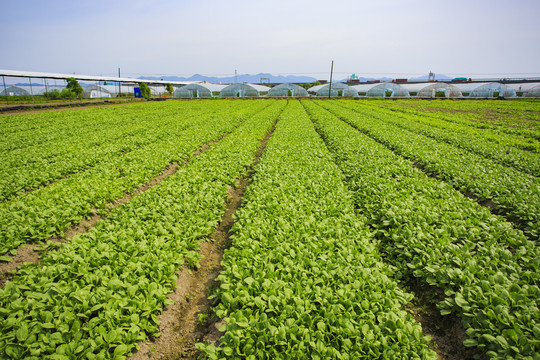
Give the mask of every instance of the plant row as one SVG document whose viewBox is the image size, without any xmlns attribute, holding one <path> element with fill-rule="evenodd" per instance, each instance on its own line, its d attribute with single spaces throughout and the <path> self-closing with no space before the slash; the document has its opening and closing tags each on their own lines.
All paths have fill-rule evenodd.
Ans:
<svg viewBox="0 0 540 360">
<path fill-rule="evenodd" d="M 216 107 L 209 107 L 205 110 L 184 106 L 181 117 L 178 116 L 177 109 L 167 107 L 157 108 L 153 106 L 141 117 L 136 108 L 127 108 L 131 110 L 116 109 L 97 113 L 91 111 L 78 111 L 74 113 L 80 116 L 72 118 L 74 126 L 79 122 L 87 124 L 85 128 L 70 132 L 54 140 L 9 151 L 3 151 L 0 169 L 3 175 L 0 181 L 0 201 L 9 199 L 31 189 L 35 189 L 76 172 L 83 171 L 111 157 L 123 154 L 156 141 L 161 138 L 168 136 L 168 128 L 190 127 L 196 121 L 203 122 L 205 117 L 215 114 Z M 219 112 L 234 111 L 233 102 L 219 108 Z M 28 123 L 34 122 L 40 114 L 30 114 L 23 119 Z M 26 137 L 37 141 L 41 136 L 40 131 Z M 59 124 L 51 121 L 47 130 L 55 130 Z M 9 143 L 14 139 L 7 138 L 3 140 Z M 102 119 L 113 119 L 105 123 Z M 89 116 L 94 122 L 86 121 Z"/>
<path fill-rule="evenodd" d="M 520 100 L 518 101 L 459 101 L 455 102 L 439 101 L 435 101 L 427 103 L 423 102 L 408 102 L 398 101 L 395 105 L 385 104 L 401 111 L 412 112 L 438 118 L 444 121 L 484 130 L 494 134 L 504 134 L 513 135 L 524 139 L 527 145 L 531 145 L 531 149 L 538 149 L 538 145 L 532 140 L 540 140 L 540 132 L 537 126 L 540 119 L 540 104 L 537 100 L 529 101 Z"/>
<path fill-rule="evenodd" d="M 247 105 L 237 111 L 208 117 L 198 124 L 185 129 L 180 121 L 177 126 L 168 128 L 169 135 L 145 147 L 140 148 L 120 156 L 113 157 L 84 172 L 79 173 L 35 191 L 24 194 L 10 201 L 0 204 L 0 255 L 12 250 L 25 243 L 43 241 L 52 236 L 61 234 L 70 225 L 79 223 L 86 217 L 97 211 L 106 211 L 106 207 L 154 178 L 173 162 L 181 162 L 204 144 L 217 139 L 229 132 L 254 113 L 269 105 L 266 101 Z"/>
<path fill-rule="evenodd" d="M 414 161 L 420 165 L 426 172 L 435 176 L 459 189 L 462 193 L 476 197 L 480 202 L 491 201 L 492 211 L 498 214 L 504 215 L 522 229 L 532 239 L 537 239 L 540 234 L 540 179 L 502 165 L 494 161 L 456 147 L 407 130 L 386 121 L 380 120 L 391 116 L 383 114 L 375 118 L 369 115 L 347 109 L 334 103 L 324 102 L 318 102 L 324 107 L 331 110 L 337 116 L 388 147 L 398 154 Z"/>
<path fill-rule="evenodd" d="M 447 296 L 437 305 L 443 315 L 452 313 L 460 317 L 469 337 L 463 344 L 467 346 L 477 346 L 494 359 L 534 359 L 540 351 L 540 328 L 539 251 L 536 245 L 502 218 L 492 214 L 485 208 L 458 192 L 450 185 L 427 176 L 407 160 L 350 126 L 316 104 L 303 102 L 345 176 L 350 189 L 354 192 L 354 200 L 360 212 L 365 215 L 381 243 L 381 251 L 387 254 L 386 259 L 398 268 L 397 276 L 406 281 L 413 277 L 419 278 L 427 286 L 435 286 Z"/>
<path fill-rule="evenodd" d="M 540 150 L 540 145 L 536 140 L 531 140 L 536 148 L 516 142 L 514 137 L 506 136 L 494 136 L 483 130 L 477 130 L 471 127 L 446 122 L 438 118 L 415 114 L 388 110 L 381 106 L 364 106 L 364 104 L 345 102 L 346 106 L 367 115 L 387 121 L 416 133 L 427 136 L 438 141 L 442 141 L 493 160 L 503 165 L 508 166 L 537 177 L 540 176 L 540 155 L 536 152 L 534 153 L 522 150 L 525 145 L 527 150 Z"/>
<path fill-rule="evenodd" d="M 166 297 L 174 289 L 178 269 L 185 263 L 193 268 L 198 267 L 200 241 L 210 235 L 224 213 L 228 187 L 233 186 L 237 178 L 246 174 L 254 159 L 254 154 L 266 132 L 270 129 L 285 102 L 272 102 L 271 106 L 246 120 L 229 135 L 157 185 L 112 211 L 107 219 L 100 222 L 87 233 L 78 235 L 55 251 L 48 252 L 43 256 L 41 263 L 24 267 L 0 292 L 0 357 L 12 359 L 69 359 L 73 358 L 96 359 L 123 359 L 150 335 L 159 336 L 157 315 L 169 301 Z"/>
<path fill-rule="evenodd" d="M 421 327 L 403 307 L 413 297 L 400 289 L 392 278 L 393 270 L 383 263 L 363 219 L 355 216 L 354 207 L 339 170 L 298 101 L 290 101 L 282 115 L 247 188 L 233 226 L 232 247 L 225 252 L 216 296 L 221 300 L 214 312 L 227 323 L 221 330 L 225 332 L 217 345 L 198 343 L 198 347 L 209 359 L 434 359 L 434 353 L 428 349 L 428 339 L 422 335 Z"/>
</svg>

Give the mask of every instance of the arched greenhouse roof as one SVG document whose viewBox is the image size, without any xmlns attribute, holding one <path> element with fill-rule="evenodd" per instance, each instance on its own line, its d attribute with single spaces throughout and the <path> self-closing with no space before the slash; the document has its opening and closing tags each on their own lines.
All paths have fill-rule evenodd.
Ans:
<svg viewBox="0 0 540 360">
<path fill-rule="evenodd" d="M 540 97 L 540 82 L 535 82 L 531 83 L 521 83 L 509 84 L 507 85 L 515 89 L 517 93 L 523 93 L 522 96 L 527 97 Z"/>
<path fill-rule="evenodd" d="M 331 90 L 330 97 L 336 97 L 340 96 L 345 97 L 354 97 L 358 95 L 357 91 L 353 88 L 347 85 L 340 83 L 332 83 L 330 91 L 330 84 L 318 85 L 307 90 L 309 94 L 321 97 L 328 97 Z"/>
<path fill-rule="evenodd" d="M 25 89 L 19 86 L 12 85 L 6 88 L 7 89 L 2 88 L 0 92 L 0 95 L 4 96 L 8 95 L 9 96 L 15 96 L 30 95 L 30 92 L 29 92 Z"/>
<path fill-rule="evenodd" d="M 255 88 L 259 86 L 248 84 L 232 84 L 227 86 L 221 90 L 220 97 L 259 97 L 259 91 Z M 265 88 L 267 87 L 262 87 Z"/>
<path fill-rule="evenodd" d="M 112 97 L 112 93 L 107 89 L 105 85 L 93 85 L 89 86 L 83 87 L 84 92 L 83 97 L 88 98 L 108 98 Z"/>
<path fill-rule="evenodd" d="M 383 83 L 379 83 L 356 85 L 352 87 L 358 92 L 359 96 L 387 97 L 386 96 L 389 91 L 391 97 L 409 97 L 409 91 L 403 87 L 397 84 L 389 82 L 385 82 Z"/>
<path fill-rule="evenodd" d="M 288 83 L 284 83 L 270 89 L 268 92 L 268 96 L 277 96 L 275 97 L 284 96 L 288 96 L 299 97 L 308 96 L 308 92 L 302 87 L 295 84 Z"/>
<path fill-rule="evenodd" d="M 210 97 L 219 95 L 222 89 L 226 87 L 226 85 L 200 83 L 202 84 L 190 84 L 176 89 L 174 93 L 174 98 L 182 98 L 205 97 Z"/>
<path fill-rule="evenodd" d="M 410 96 L 427 97 L 444 97 L 451 98 L 462 97 L 462 93 L 457 87 L 453 85 L 440 82 L 432 82 L 428 83 L 414 83 L 404 84 L 400 85 L 409 91 Z"/>
<path fill-rule="evenodd" d="M 496 97 L 500 96 L 507 97 L 516 97 L 516 91 L 512 88 L 506 85 L 500 83 L 492 82 L 487 83 L 469 83 L 455 84 L 455 86 L 460 89 L 464 97 Z"/>
</svg>

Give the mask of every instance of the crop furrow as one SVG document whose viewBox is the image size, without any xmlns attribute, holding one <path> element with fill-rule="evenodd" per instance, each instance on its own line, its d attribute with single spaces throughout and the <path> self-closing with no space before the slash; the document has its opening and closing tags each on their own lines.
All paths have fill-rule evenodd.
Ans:
<svg viewBox="0 0 540 360">
<path fill-rule="evenodd" d="M 406 282 L 413 277 L 419 278 L 425 286 L 435 286 L 447 296 L 437 305 L 442 314 L 454 314 L 460 317 L 469 338 L 464 341 L 465 346 L 476 346 L 492 358 L 527 358 L 538 352 L 540 344 L 537 340 L 540 298 L 538 267 L 539 252 L 535 242 L 529 240 L 509 223 L 459 193 L 450 185 L 426 176 L 410 162 L 312 102 L 303 102 L 311 117 L 345 176 L 349 187 L 354 193 L 354 200 L 359 210 L 367 219 L 381 243 L 380 249 L 398 270 L 397 275 Z"/>
<path fill-rule="evenodd" d="M 47 253 L 42 260 L 42 265 L 24 267 L 0 292 L 0 356 L 6 358 L 37 357 L 98 358 L 111 359 L 122 358 L 132 352 L 140 341 L 158 333 L 157 315 L 165 306 L 172 303 L 166 297 L 173 290 L 178 269 L 184 264 L 191 268 L 199 267 L 201 241 L 212 233 L 223 214 L 227 190 L 239 177 L 244 176 L 253 162 L 254 154 L 285 102 L 270 102 L 270 107 L 247 119 L 229 135 L 160 183 L 124 205 L 113 210 L 107 219 L 97 224 L 90 232 L 76 236 L 57 251 Z"/>
<path fill-rule="evenodd" d="M 340 102 L 340 104 L 347 108 L 382 121 L 390 123 L 402 128 L 421 135 L 470 151 L 483 157 L 495 161 L 501 165 L 511 167 L 515 169 L 537 177 L 540 175 L 540 163 L 538 154 L 525 151 L 517 146 L 508 139 L 498 139 L 494 141 L 485 134 L 479 133 L 475 133 L 469 129 L 468 131 L 462 128 L 454 127 L 450 129 L 439 128 L 441 120 L 435 121 L 425 124 L 421 122 L 423 117 L 412 115 L 404 115 L 384 109 L 384 107 L 374 107 L 360 106 L 356 103 L 352 104 L 348 102 Z"/>
<path fill-rule="evenodd" d="M 243 196 L 256 166 L 277 123 L 278 115 L 272 127 L 267 133 L 255 155 L 254 161 L 246 175 L 238 178 L 234 186 L 229 187 L 228 194 L 225 204 L 225 212 L 216 228 L 209 241 L 203 241 L 199 253 L 201 257 L 200 265 L 197 269 L 192 271 L 185 267 L 179 272 L 176 290 L 167 298 L 176 302 L 169 306 L 158 316 L 160 337 L 140 344 L 137 352 L 129 360 L 134 360 L 172 358 L 196 358 L 199 354 L 196 348 L 196 344 L 200 339 L 215 340 L 221 335 L 218 330 L 220 323 L 216 324 L 214 318 L 210 316 L 211 305 L 214 301 L 210 294 L 215 285 L 215 280 L 221 270 L 221 262 L 224 251 L 230 244 L 231 228 L 234 222 L 235 212 L 240 208 Z"/>
<path fill-rule="evenodd" d="M 393 270 L 383 264 L 363 220 L 355 216 L 353 205 L 343 183 L 341 174 L 298 101 L 289 101 L 289 105 L 283 113 L 263 155 L 258 163 L 233 227 L 233 241 L 230 249 L 226 250 L 222 264 L 223 270 L 218 278 L 220 285 L 216 294 L 220 301 L 214 312 L 225 322 L 221 330 L 225 332 L 218 343 L 198 344 L 199 349 L 210 359 L 233 358 L 321 358 L 364 359 L 383 358 L 406 358 L 413 354 L 418 358 L 431 359 L 436 355 L 428 349 L 428 340 L 422 335 L 421 328 L 403 308 L 412 296 L 402 291 L 392 279 Z"/>
<path fill-rule="evenodd" d="M 56 183 L 48 187 L 22 195 L 8 202 L 0 204 L 0 224 L 3 230 L 0 234 L 0 255 L 12 250 L 25 243 L 44 241 L 50 237 L 60 235 L 67 227 L 80 222 L 97 210 L 106 212 L 106 207 L 117 199 L 123 197 L 136 189 L 141 185 L 149 182 L 167 166 L 173 162 L 182 160 L 201 145 L 232 130 L 248 116 L 244 111 L 258 112 L 269 105 L 265 103 L 257 103 L 252 106 L 231 114 L 213 117 L 211 125 L 206 122 L 182 132 L 174 134 L 160 142 L 154 143 L 147 147 L 113 159 L 94 168 L 89 171 Z"/>
<path fill-rule="evenodd" d="M 400 128 L 394 125 L 380 121 L 368 115 L 361 114 L 326 102 L 316 102 L 321 106 L 327 109 L 344 121 L 386 146 L 399 155 L 417 162 L 421 165 L 423 170 L 429 174 L 436 174 L 439 179 L 452 185 L 464 194 L 473 195 L 480 202 L 491 201 L 494 205 L 490 208 L 493 213 L 503 215 L 509 219 L 532 239 L 537 240 L 540 233 L 540 179 L 501 165 L 493 161 L 455 147 Z"/>
</svg>

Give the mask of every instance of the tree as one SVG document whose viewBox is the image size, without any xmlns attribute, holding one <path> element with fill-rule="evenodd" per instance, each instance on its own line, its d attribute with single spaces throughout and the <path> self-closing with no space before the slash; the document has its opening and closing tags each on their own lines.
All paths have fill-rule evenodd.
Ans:
<svg viewBox="0 0 540 360">
<path fill-rule="evenodd" d="M 72 93 L 78 98 L 80 98 L 80 96 L 84 91 L 79 83 L 75 78 L 72 77 L 67 79 L 67 84 L 66 89 Z"/>
<path fill-rule="evenodd" d="M 147 99 L 150 98 L 151 92 L 149 87 L 148 84 L 144 83 L 140 83 L 140 87 L 141 95 L 145 98 Z"/>
<path fill-rule="evenodd" d="M 174 89 L 171 83 L 166 83 L 165 88 L 166 86 L 166 91 L 171 95 L 173 94 L 174 90 Z"/>
</svg>

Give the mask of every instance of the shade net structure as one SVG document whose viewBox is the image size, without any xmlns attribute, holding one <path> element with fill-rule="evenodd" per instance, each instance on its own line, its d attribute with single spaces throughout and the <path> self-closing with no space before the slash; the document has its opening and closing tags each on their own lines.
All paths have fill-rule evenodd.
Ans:
<svg viewBox="0 0 540 360">
<path fill-rule="evenodd" d="M 287 97 L 291 96 L 294 97 L 306 97 L 309 95 L 307 91 L 300 86 L 293 84 L 289 83 L 285 83 L 279 85 L 272 88 L 268 91 L 268 97 Z"/>
<path fill-rule="evenodd" d="M 512 87 L 516 92 L 517 97 L 540 97 L 540 82 L 532 82 L 530 83 L 520 83 L 508 84 L 508 86 Z"/>
<path fill-rule="evenodd" d="M 462 93 L 457 87 L 453 85 L 440 82 L 433 82 L 429 83 L 412 83 L 399 85 L 408 90 L 411 97 L 432 98 L 457 98 L 462 97 Z"/>
<path fill-rule="evenodd" d="M 225 85 L 213 84 L 190 84 L 176 89 L 174 93 L 174 98 L 207 98 L 215 96 L 219 96 L 222 89 L 226 87 Z"/>
<path fill-rule="evenodd" d="M 308 89 L 308 93 L 315 96 L 322 97 L 338 97 L 354 97 L 358 96 L 357 91 L 353 88 L 347 85 L 340 83 L 332 83 L 330 87 L 330 84 L 318 85 Z"/>
<path fill-rule="evenodd" d="M 466 97 L 492 98 L 495 97 L 516 97 L 516 90 L 504 84 L 493 82 L 487 83 L 469 83 L 457 84 L 453 85 L 461 90 L 463 96 Z"/>
<path fill-rule="evenodd" d="M 409 97 L 409 91 L 403 87 L 397 84 L 393 83 L 376 83 L 372 84 L 364 84 L 360 85 L 352 86 L 358 93 L 359 96 L 376 97 Z"/>
<path fill-rule="evenodd" d="M 259 97 L 259 91 L 255 87 L 248 84 L 232 84 L 222 89 L 220 93 L 220 97 Z"/>
</svg>

